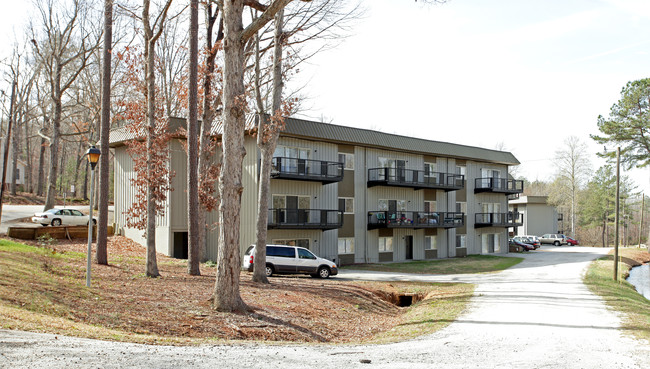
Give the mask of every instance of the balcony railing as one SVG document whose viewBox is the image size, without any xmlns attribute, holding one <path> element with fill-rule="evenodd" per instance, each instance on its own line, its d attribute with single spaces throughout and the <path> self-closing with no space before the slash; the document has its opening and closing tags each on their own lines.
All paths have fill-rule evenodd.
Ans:
<svg viewBox="0 0 650 369">
<path fill-rule="evenodd" d="M 368 230 L 380 228 L 410 228 L 414 229 L 429 228 L 448 228 L 461 227 L 465 224 L 464 217 L 465 213 L 453 212 L 419 212 L 405 211 L 401 212 L 379 211 L 368 212 Z"/>
<path fill-rule="evenodd" d="M 338 162 L 332 162 L 316 160 L 303 159 L 284 157 L 274 157 L 272 160 L 272 167 L 271 178 L 300 180 L 307 181 L 316 181 L 324 183 L 330 183 L 342 181 L 343 177 L 343 164 Z"/>
<path fill-rule="evenodd" d="M 408 187 L 416 189 L 441 189 L 446 191 L 459 190 L 464 188 L 464 175 L 438 172 L 427 172 L 423 170 L 416 170 L 396 168 L 372 168 L 368 170 L 368 179 L 367 186 L 371 187 L 380 185 L 385 186 Z"/>
<path fill-rule="evenodd" d="M 523 226 L 523 217 L 522 213 L 516 212 L 509 212 L 505 213 L 475 213 L 475 220 L 474 224 L 475 228 L 490 227 L 508 227 Z"/>
<path fill-rule="evenodd" d="M 310 209 L 298 209 L 277 208 L 268 210 L 268 229 L 315 229 L 328 230 L 342 227 L 343 221 L 343 212 L 336 210 Z"/>
<path fill-rule="evenodd" d="M 474 193 L 487 192 L 510 194 L 519 194 L 523 193 L 523 180 L 513 180 L 497 178 L 475 178 L 475 186 Z"/>
</svg>

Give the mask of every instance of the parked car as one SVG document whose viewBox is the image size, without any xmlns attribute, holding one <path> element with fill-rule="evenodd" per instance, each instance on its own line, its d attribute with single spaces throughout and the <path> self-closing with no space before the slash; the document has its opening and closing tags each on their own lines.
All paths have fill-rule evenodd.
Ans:
<svg viewBox="0 0 650 369">
<path fill-rule="evenodd" d="M 566 236 L 562 234 L 544 234 L 544 235 L 540 237 L 540 242 L 543 244 L 552 244 L 556 246 L 559 246 L 568 244 L 566 238 Z"/>
<path fill-rule="evenodd" d="M 531 245 L 536 249 L 540 247 L 541 245 L 539 241 L 534 239 L 530 236 L 516 236 L 515 235 L 514 240 Z"/>
<path fill-rule="evenodd" d="M 44 226 L 50 225 L 55 226 L 61 226 L 88 225 L 89 221 L 89 216 L 84 214 L 80 211 L 75 209 L 69 209 L 53 208 L 43 212 L 35 213 L 31 220 L 34 223 L 40 224 Z M 96 217 L 93 217 L 93 224 L 97 223 Z"/>
<path fill-rule="evenodd" d="M 534 235 L 524 235 L 521 237 L 526 237 L 533 240 L 538 246 L 542 244 L 541 243 L 539 237 Z"/>
<path fill-rule="evenodd" d="M 266 245 L 266 267 L 265 274 L 268 277 L 274 274 L 308 274 L 313 277 L 328 278 L 329 276 L 338 274 L 338 269 L 335 263 L 329 260 L 321 258 L 315 255 L 309 250 L 301 247 L 280 245 Z M 247 250 L 243 259 L 242 269 L 252 272 L 254 265 L 254 255 L 255 245 L 251 245 Z"/>
<path fill-rule="evenodd" d="M 575 239 L 570 237 L 566 237 L 567 243 L 568 245 L 575 246 L 579 244 L 578 240 Z"/>
<path fill-rule="evenodd" d="M 535 250 L 535 247 L 529 244 L 515 240 L 516 239 L 511 238 L 510 240 L 509 238 L 509 245 L 512 250 L 513 246 L 515 248 L 519 247 L 522 251 L 531 251 Z"/>
</svg>

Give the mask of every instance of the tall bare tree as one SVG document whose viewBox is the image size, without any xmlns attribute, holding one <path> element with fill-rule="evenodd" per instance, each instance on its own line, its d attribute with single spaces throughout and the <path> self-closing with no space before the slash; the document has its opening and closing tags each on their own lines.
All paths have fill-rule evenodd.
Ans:
<svg viewBox="0 0 650 369">
<path fill-rule="evenodd" d="M 580 190 L 586 183 L 589 177 L 591 166 L 590 162 L 587 156 L 586 144 L 582 142 L 575 136 L 571 136 L 564 140 L 564 148 L 555 152 L 555 164 L 557 168 L 557 172 L 556 176 L 549 199 L 552 203 L 569 208 L 570 212 L 571 232 L 571 236 L 575 237 L 575 229 L 578 198 L 578 194 Z"/>
<path fill-rule="evenodd" d="M 63 100 L 65 94 L 86 66 L 93 50 L 97 48 L 99 41 L 99 37 L 93 39 L 93 33 L 86 23 L 89 18 L 87 12 L 86 3 L 81 0 L 71 0 L 71 8 L 65 8 L 51 0 L 44 0 L 37 3 L 43 35 L 39 37 L 34 26 L 32 26 L 32 42 L 37 61 L 42 64 L 49 87 L 52 104 L 51 131 L 48 135 L 41 131 L 41 135 L 49 142 L 50 152 L 50 169 L 48 177 L 46 194 L 45 209 L 53 208 L 55 201 L 56 189 L 59 167 L 59 157 Z"/>
<path fill-rule="evenodd" d="M 144 33 L 145 51 L 144 55 L 145 61 L 146 107 L 146 120 L 147 124 L 146 145 L 148 159 L 147 162 L 147 172 L 150 176 L 155 170 L 155 164 L 156 158 L 154 158 L 156 122 L 156 89 L 155 66 L 155 45 L 162 32 L 169 8 L 173 0 L 167 0 L 153 23 L 151 23 L 150 14 L 150 0 L 143 0 L 142 20 Z M 146 198 L 147 198 L 146 211 L 146 237 L 147 243 L 146 266 L 146 275 L 149 277 L 158 277 L 160 274 L 157 266 L 155 242 L 156 192 L 156 187 L 148 184 Z"/>
<path fill-rule="evenodd" d="M 199 222 L 198 213 L 199 209 L 198 182 L 198 97 L 198 0 L 190 0 L 189 61 L 188 92 L 187 149 L 187 165 L 188 169 L 187 178 L 188 212 L 188 273 L 191 275 L 200 275 L 200 250 L 199 239 Z"/>
<path fill-rule="evenodd" d="M 113 0 L 104 0 L 104 31 L 102 59 L 102 84 L 100 132 L 100 149 L 101 153 L 99 167 L 99 179 L 98 214 L 97 246 L 96 259 L 98 264 L 108 265 L 107 245 L 108 239 L 108 226 L 109 179 L 109 135 L 111 120 L 111 75 L 112 55 L 113 4 Z"/>
<path fill-rule="evenodd" d="M 227 0 L 219 3 L 223 10 L 224 34 L 223 141 L 223 161 L 219 187 L 221 201 L 219 208 L 219 236 L 217 266 L 214 296 L 214 305 L 217 310 L 227 311 L 240 310 L 246 308 L 239 291 L 240 256 L 239 247 L 239 231 L 242 184 L 242 164 L 245 153 L 244 144 L 245 113 L 246 109 L 244 78 L 244 49 L 246 42 L 274 17 L 277 12 L 285 7 L 292 0 L 273 0 L 264 10 L 260 17 L 244 28 L 243 21 L 244 0 Z"/>
</svg>

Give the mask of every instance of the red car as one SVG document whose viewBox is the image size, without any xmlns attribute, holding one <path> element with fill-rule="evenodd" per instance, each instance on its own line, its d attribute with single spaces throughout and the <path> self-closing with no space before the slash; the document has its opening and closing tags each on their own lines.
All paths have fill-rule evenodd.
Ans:
<svg viewBox="0 0 650 369">
<path fill-rule="evenodd" d="M 573 246 L 575 246 L 579 244 L 578 240 L 574 239 L 570 237 L 566 237 L 567 244 Z"/>
</svg>

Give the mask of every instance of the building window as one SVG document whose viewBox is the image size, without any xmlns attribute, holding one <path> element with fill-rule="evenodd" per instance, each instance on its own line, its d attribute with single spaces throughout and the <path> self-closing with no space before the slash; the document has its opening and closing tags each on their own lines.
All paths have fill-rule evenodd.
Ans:
<svg viewBox="0 0 650 369">
<path fill-rule="evenodd" d="M 456 174 L 462 175 L 466 177 L 466 167 L 464 166 L 456 166 Z"/>
<path fill-rule="evenodd" d="M 273 195 L 272 198 L 273 209 L 287 209 L 285 208 L 293 209 L 310 209 L 311 205 L 310 204 L 311 200 L 310 196 L 302 196 L 280 195 Z"/>
<path fill-rule="evenodd" d="M 354 238 L 338 238 L 338 254 L 354 254 Z"/>
<path fill-rule="evenodd" d="M 393 238 L 391 237 L 379 237 L 379 252 L 393 252 Z"/>
<path fill-rule="evenodd" d="M 435 173 L 437 169 L 437 167 L 436 163 L 432 163 L 426 162 L 424 164 L 424 176 L 427 177 L 435 177 Z"/>
<path fill-rule="evenodd" d="M 424 204 L 424 211 L 425 213 L 436 212 L 437 207 L 436 202 L 437 201 L 425 201 Z"/>
<path fill-rule="evenodd" d="M 305 148 L 291 147 L 286 146 L 278 145 L 274 153 L 274 157 L 281 157 L 297 159 L 309 159 L 310 155 L 310 149 Z"/>
<path fill-rule="evenodd" d="M 378 211 L 396 211 L 403 212 L 407 211 L 407 200 L 396 200 L 378 199 Z"/>
<path fill-rule="evenodd" d="M 309 239 L 274 239 L 272 242 L 277 245 L 297 246 L 309 249 Z"/>
<path fill-rule="evenodd" d="M 464 234 L 457 234 L 456 237 L 456 247 L 459 248 L 465 248 L 466 246 L 466 235 Z"/>
<path fill-rule="evenodd" d="M 343 211 L 346 214 L 353 214 L 354 212 L 354 199 L 352 198 L 345 198 L 341 197 L 340 199 L 339 197 L 339 211 Z"/>
<path fill-rule="evenodd" d="M 425 250 L 437 250 L 437 236 L 425 236 Z"/>
<path fill-rule="evenodd" d="M 465 202 L 456 202 L 456 212 L 467 214 L 467 203 Z"/>
<path fill-rule="evenodd" d="M 354 154 L 346 153 L 339 153 L 339 162 L 342 163 L 345 170 L 354 170 Z"/>
</svg>

